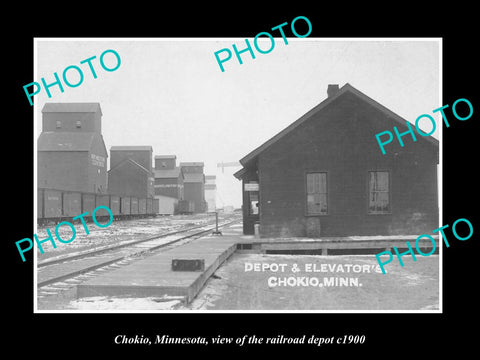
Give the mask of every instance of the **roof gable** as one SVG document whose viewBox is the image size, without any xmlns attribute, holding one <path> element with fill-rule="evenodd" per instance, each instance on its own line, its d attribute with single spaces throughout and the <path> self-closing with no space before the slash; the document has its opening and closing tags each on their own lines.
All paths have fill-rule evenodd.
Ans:
<svg viewBox="0 0 480 360">
<path fill-rule="evenodd" d="M 91 132 L 42 132 L 38 139 L 38 151 L 88 151 L 91 149 L 95 133 Z"/>
<path fill-rule="evenodd" d="M 179 166 L 183 168 L 184 167 L 203 167 L 204 165 L 204 163 L 202 162 L 180 162 Z"/>
<path fill-rule="evenodd" d="M 42 109 L 42 113 L 55 113 L 53 112 L 66 113 L 74 112 L 81 113 L 95 113 L 99 112 L 102 116 L 101 108 L 99 103 L 46 103 Z"/>
<path fill-rule="evenodd" d="M 120 162 L 114 167 L 108 171 L 109 173 L 113 171 L 116 171 L 123 167 L 127 166 L 132 167 L 138 169 L 143 172 L 150 174 L 150 171 L 135 161 L 129 158 L 128 158 L 126 159 L 125 159 Z"/>
<path fill-rule="evenodd" d="M 110 151 L 153 151 L 152 147 L 150 146 L 112 146 L 110 149 Z"/>
<path fill-rule="evenodd" d="M 383 113 L 389 118 L 403 127 L 406 127 L 407 120 L 404 119 L 387 108 L 347 83 L 338 90 L 334 95 L 330 96 L 306 113 L 294 122 L 248 154 L 239 161 L 244 167 L 253 160 L 256 159 L 259 154 L 278 141 L 316 114 L 324 109 L 338 98 L 347 93 L 353 94 L 365 102 Z M 438 147 L 438 140 L 430 136 L 424 138 L 425 140 L 433 145 Z M 240 169 L 234 176 L 239 177 L 243 174 Z"/>
<path fill-rule="evenodd" d="M 42 132 L 37 141 L 37 152 L 58 151 L 69 151 L 86 152 L 91 151 L 94 147 L 95 142 L 99 142 L 103 150 L 104 154 L 108 157 L 108 154 L 102 135 L 95 132 Z"/>
</svg>

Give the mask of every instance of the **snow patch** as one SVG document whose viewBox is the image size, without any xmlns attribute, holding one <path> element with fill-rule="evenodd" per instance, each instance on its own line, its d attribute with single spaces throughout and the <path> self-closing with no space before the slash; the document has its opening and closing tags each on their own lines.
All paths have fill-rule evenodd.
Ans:
<svg viewBox="0 0 480 360">
<path fill-rule="evenodd" d="M 103 296 L 97 296 L 95 297 L 89 297 L 83 298 L 70 302 L 70 307 L 76 310 L 127 310 L 131 311 L 142 310 L 171 310 L 183 302 L 183 297 L 174 297 L 170 296 L 139 298 L 119 298 Z"/>
</svg>

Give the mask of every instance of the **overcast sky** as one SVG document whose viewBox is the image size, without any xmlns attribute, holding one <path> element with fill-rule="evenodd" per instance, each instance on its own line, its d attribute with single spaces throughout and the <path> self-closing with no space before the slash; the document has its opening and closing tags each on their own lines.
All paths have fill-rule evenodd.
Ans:
<svg viewBox="0 0 480 360">
<path fill-rule="evenodd" d="M 102 110 L 102 133 L 108 152 L 111 146 L 126 145 L 151 145 L 155 155 L 176 154 L 178 162 L 200 161 L 205 163 L 205 174 L 218 176 L 221 205 L 241 205 L 241 183 L 230 175 L 240 168 L 228 169 L 223 175 L 216 165 L 221 162 L 237 161 L 279 132 L 326 98 L 327 84 L 351 85 L 412 123 L 420 115 L 442 106 L 440 94 L 441 82 L 441 45 L 438 39 L 381 39 L 371 40 L 307 38 L 303 39 L 289 38 L 287 46 L 281 37 L 275 39 L 275 48 L 269 54 L 260 54 L 254 49 L 256 58 L 252 59 L 248 52 L 242 54 L 243 64 L 239 64 L 234 55 L 230 61 L 224 63 L 225 72 L 221 72 L 213 53 L 223 48 L 232 49 L 232 44 L 243 50 L 246 38 L 224 39 L 90 39 L 37 39 L 35 81 L 39 82 L 43 76 L 48 84 L 54 81 L 53 73 L 57 72 L 60 78 L 66 66 L 76 65 L 84 70 L 84 82 L 74 89 L 64 85 L 64 94 L 56 86 L 50 89 L 52 97 L 48 98 L 43 90 L 35 98 L 37 121 L 37 137 L 41 131 L 41 110 L 45 102 L 99 102 Z M 107 48 L 117 51 L 121 58 L 121 65 L 116 71 L 106 72 L 100 66 L 99 57 Z M 92 61 L 98 77 L 94 80 L 87 65 L 79 62 L 95 55 L 97 59 Z M 111 53 L 104 57 L 111 67 L 116 63 Z M 75 71 L 68 72 L 70 81 L 75 82 Z M 267 50 L 270 43 L 268 39 L 259 46 Z M 439 137 L 438 130 L 433 136 Z"/>
</svg>

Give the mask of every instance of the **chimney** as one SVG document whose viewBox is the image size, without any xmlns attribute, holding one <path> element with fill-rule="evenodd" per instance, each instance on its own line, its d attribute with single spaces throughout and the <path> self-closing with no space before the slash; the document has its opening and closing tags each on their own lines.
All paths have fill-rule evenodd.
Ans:
<svg viewBox="0 0 480 360">
<path fill-rule="evenodd" d="M 329 97 L 335 96 L 339 89 L 339 85 L 337 84 L 329 84 L 327 89 L 327 93 L 328 97 Z"/>
</svg>

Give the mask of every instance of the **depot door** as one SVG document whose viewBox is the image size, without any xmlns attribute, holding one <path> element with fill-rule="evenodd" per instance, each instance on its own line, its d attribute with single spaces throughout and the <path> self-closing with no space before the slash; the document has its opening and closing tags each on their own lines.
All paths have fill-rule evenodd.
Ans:
<svg viewBox="0 0 480 360">
<path fill-rule="evenodd" d="M 259 208 L 260 202 L 259 186 L 258 182 L 251 181 L 244 184 L 244 193 L 243 191 L 244 199 L 243 203 L 244 205 L 244 209 L 243 213 L 244 217 L 244 234 L 248 234 L 250 235 L 254 234 L 254 228 L 255 224 L 259 222 L 260 206 Z"/>
</svg>

